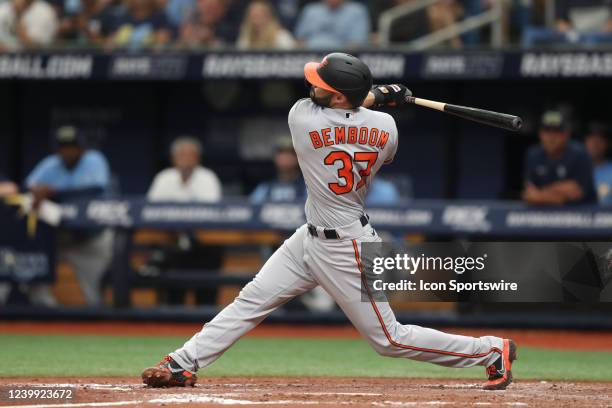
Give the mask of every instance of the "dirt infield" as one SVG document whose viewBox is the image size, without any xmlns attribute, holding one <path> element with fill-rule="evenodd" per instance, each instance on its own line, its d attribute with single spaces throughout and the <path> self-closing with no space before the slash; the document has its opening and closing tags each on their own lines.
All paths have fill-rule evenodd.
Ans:
<svg viewBox="0 0 612 408">
<path fill-rule="evenodd" d="M 7 389 L 22 386 L 74 386 L 74 399 L 50 401 L 34 400 L 21 401 L 19 405 L 39 408 L 68 406 L 73 408 L 94 406 L 159 407 L 206 407 L 251 405 L 262 406 L 315 406 L 334 407 L 338 406 L 411 407 L 431 406 L 476 407 L 612 407 L 612 383 L 518 382 L 505 391 L 482 391 L 479 383 L 452 380 L 337 378 L 201 378 L 197 387 L 186 389 L 147 389 L 134 378 L 38 378 L 0 379 L 0 407 L 11 406 L 6 398 Z"/>
<path fill-rule="evenodd" d="M 170 335 L 189 337 L 201 329 L 201 324 L 183 323 L 145 323 L 123 322 L 56 322 L 0 321 L 0 334 L 33 334 L 44 335 L 48 334 L 71 335 L 149 335 L 153 336 Z M 585 332 L 562 330 L 472 329 L 451 329 L 442 329 L 450 333 L 475 336 L 492 335 L 511 338 L 522 346 L 540 347 L 549 349 L 568 350 L 612 351 L 612 332 Z M 346 325 L 312 326 L 313 325 L 298 326 L 263 324 L 254 329 L 248 336 L 263 337 L 336 338 L 359 338 L 359 334 L 352 326 Z"/>
</svg>

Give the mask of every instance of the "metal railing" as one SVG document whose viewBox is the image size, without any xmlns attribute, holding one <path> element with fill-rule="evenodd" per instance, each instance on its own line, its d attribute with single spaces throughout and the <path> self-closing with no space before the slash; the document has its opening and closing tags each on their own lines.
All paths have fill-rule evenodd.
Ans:
<svg viewBox="0 0 612 408">
<path fill-rule="evenodd" d="M 424 50 L 435 46 L 464 33 L 486 26 L 491 25 L 492 29 L 491 36 L 491 45 L 494 47 L 499 47 L 503 45 L 503 0 L 493 1 L 490 9 L 477 15 L 471 16 L 463 20 L 437 31 L 428 34 L 404 44 L 408 49 L 415 50 Z M 393 22 L 399 18 L 418 12 L 442 0 L 416 0 L 407 4 L 396 6 L 382 13 L 379 19 L 379 24 L 380 42 L 382 46 L 388 46 L 391 42 L 391 30 Z"/>
</svg>

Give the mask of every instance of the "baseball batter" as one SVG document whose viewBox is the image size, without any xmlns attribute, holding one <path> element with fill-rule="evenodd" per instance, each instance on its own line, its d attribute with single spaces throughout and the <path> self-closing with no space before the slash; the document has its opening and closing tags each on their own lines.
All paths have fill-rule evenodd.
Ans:
<svg viewBox="0 0 612 408">
<path fill-rule="evenodd" d="M 511 340 L 488 336 L 478 338 L 448 334 L 432 329 L 398 323 L 388 303 L 376 301 L 369 295 L 370 302 L 362 301 L 362 282 L 365 278 L 360 253 L 362 243 L 381 241 L 365 213 L 364 200 L 372 180 L 383 165 L 393 160 L 398 146 L 398 133 L 394 119 L 388 114 L 367 108 L 402 105 L 411 92 L 401 85 L 372 86 L 372 78 L 369 68 L 357 58 L 347 54 L 333 53 L 325 57 L 321 63 L 312 62 L 305 65 L 305 76 L 311 87 L 310 98 L 298 100 L 289 112 L 288 121 L 295 149 L 308 191 L 308 197 L 305 208 L 307 223 L 301 227 L 272 255 L 252 281 L 242 289 L 239 296 L 179 349 L 167 356 L 155 367 L 145 369 L 142 375 L 143 382 L 151 386 L 178 386 L 195 385 L 196 371 L 211 364 L 239 339 L 256 326 L 279 306 L 319 285 L 329 293 L 360 333 L 380 355 L 407 358 L 452 367 L 485 366 L 488 377 L 484 389 L 504 389 L 512 382 L 511 365 L 516 356 L 516 346 Z"/>
</svg>

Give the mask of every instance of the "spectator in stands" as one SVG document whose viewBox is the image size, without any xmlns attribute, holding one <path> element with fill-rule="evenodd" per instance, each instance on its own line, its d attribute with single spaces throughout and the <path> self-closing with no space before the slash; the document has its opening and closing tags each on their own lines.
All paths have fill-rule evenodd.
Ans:
<svg viewBox="0 0 612 408">
<path fill-rule="evenodd" d="M 295 42 L 291 34 L 280 25 L 268 0 L 254 0 L 250 4 L 246 12 L 244 20 L 240 28 L 240 33 L 237 44 L 237 47 L 241 49 L 290 49 L 295 46 Z"/>
<path fill-rule="evenodd" d="M 232 43 L 234 43 L 236 36 L 236 30 L 230 22 L 225 20 L 228 10 L 227 0 L 197 0 L 196 6 L 193 12 L 182 26 L 180 32 L 180 45 L 189 48 L 197 48 L 204 47 L 213 48 Z"/>
<path fill-rule="evenodd" d="M 250 196 L 250 202 L 254 204 L 260 204 L 270 201 L 301 201 L 306 199 L 306 187 L 300 171 L 296 153 L 294 151 L 291 139 L 287 138 L 277 140 L 276 151 L 274 159 L 277 175 L 276 179 L 259 184 Z"/>
<path fill-rule="evenodd" d="M 0 3 L 0 52 L 18 50 L 26 48 L 33 48 L 50 45 L 54 41 L 58 27 L 58 21 L 56 13 L 52 6 L 41 0 L 7 0 Z"/>
<path fill-rule="evenodd" d="M 151 201 L 162 202 L 187 202 L 214 203 L 222 200 L 222 186 L 217 176 L 212 170 L 201 166 L 202 147 L 198 140 L 190 137 L 182 137 L 175 140 L 171 146 L 171 154 L 173 167 L 162 171 L 156 176 L 146 197 Z M 215 271 L 221 268 L 223 253 L 223 248 L 210 245 L 202 245 L 188 233 L 182 233 L 178 235 L 177 245 L 163 248 L 156 254 L 154 260 L 146 267 L 153 267 L 162 271 L 169 269 L 178 270 L 182 269 Z M 170 304 L 183 304 L 186 290 L 171 288 L 158 291 L 161 298 Z M 196 289 L 195 294 L 197 304 L 215 304 L 217 296 L 217 291 L 216 287 Z"/>
<path fill-rule="evenodd" d="M 593 161 L 595 185 L 599 203 L 605 205 L 612 205 L 612 161 L 607 158 L 609 145 L 608 130 L 604 124 L 598 123 L 592 123 L 589 127 L 588 132 L 585 137 L 585 142 L 586 148 L 590 155 Z"/>
<path fill-rule="evenodd" d="M 320 0 L 320 1 L 306 5 L 299 16 L 295 31 L 295 36 L 301 44 L 310 49 L 332 49 L 356 46 L 363 46 L 368 44 L 370 31 L 370 20 L 367 9 L 363 4 L 347 0 Z"/>
<path fill-rule="evenodd" d="M 279 19 L 281 25 L 286 28 L 292 31 L 299 13 L 300 7 L 304 1 L 302 0 L 271 0 L 272 5 Z"/>
<path fill-rule="evenodd" d="M 125 11 L 118 16 L 115 22 L 113 33 L 110 38 L 110 47 L 117 47 L 135 50 L 146 48 L 158 48 L 162 47 L 170 42 L 172 34 L 170 25 L 163 10 L 160 10 L 155 0 L 127 0 L 127 7 Z"/>
<path fill-rule="evenodd" d="M 190 137 L 183 137 L 174 141 L 171 147 L 171 152 L 173 167 L 161 171 L 155 178 L 147 195 L 148 199 L 152 201 L 187 202 L 216 202 L 222 199 L 222 190 L 220 181 L 213 171 L 200 165 L 202 150 L 201 145 L 198 140 Z"/>
<path fill-rule="evenodd" d="M 66 0 L 61 9 L 61 16 L 58 35 L 61 40 L 74 41 L 78 43 L 104 45 L 105 41 L 111 34 L 114 28 L 114 24 L 124 10 L 119 6 L 115 5 L 112 0 Z"/>
<path fill-rule="evenodd" d="M 170 23 L 174 28 L 178 28 L 182 26 L 186 21 L 189 16 L 193 13 L 195 8 L 196 2 L 195 0 L 161 0 L 160 2 L 164 9 L 167 17 Z"/>
<path fill-rule="evenodd" d="M 33 170 L 27 178 L 26 185 L 34 197 L 34 206 L 38 207 L 43 200 L 48 199 L 56 201 L 71 199 L 90 199 L 104 197 L 110 185 L 109 165 L 101 152 L 86 148 L 84 138 L 78 129 L 72 126 L 62 126 L 56 132 L 57 153 L 42 160 Z M 79 280 L 85 300 L 89 305 L 97 305 L 101 303 L 101 284 L 102 278 L 112 259 L 113 236 L 111 230 L 95 228 L 88 230 L 72 230 L 60 231 L 58 238 L 58 258 L 71 264 Z M 55 301 L 47 286 L 31 289 L 30 297 L 35 302 L 40 302 L 47 305 L 54 305 Z"/>
<path fill-rule="evenodd" d="M 540 144 L 529 149 L 526 156 L 525 188 L 522 195 L 524 202 L 535 205 L 554 205 L 594 203 L 596 200 L 594 188 L 592 164 L 589 155 L 581 144 L 570 140 L 570 126 L 564 113 L 560 110 L 551 110 L 544 113 L 539 134 Z"/>
<path fill-rule="evenodd" d="M 390 42 L 395 43 L 404 43 L 412 41 L 427 34 L 444 28 L 455 23 L 463 14 L 463 8 L 457 0 L 444 0 L 410 14 L 395 19 L 392 24 L 390 30 Z M 384 10 L 393 7 L 408 4 L 415 0 L 383 0 L 375 3 L 379 7 L 371 6 L 374 13 L 379 17 Z M 448 44 L 453 47 L 457 48 L 461 46 L 462 42 L 460 37 L 456 36 L 449 40 Z M 475 34 L 470 37 L 477 37 Z"/>
<path fill-rule="evenodd" d="M 612 43 L 612 0 L 555 0 L 555 15 L 556 19 L 554 28 L 544 27 L 528 27 L 523 34 L 523 46 L 530 47 L 540 44 L 563 43 L 579 43 L 587 45 L 593 45 L 607 43 Z"/>
<path fill-rule="evenodd" d="M 6 196 L 8 195 L 15 194 L 18 192 L 18 188 L 16 184 L 14 183 L 2 173 L 0 171 L 0 197 Z"/>
</svg>

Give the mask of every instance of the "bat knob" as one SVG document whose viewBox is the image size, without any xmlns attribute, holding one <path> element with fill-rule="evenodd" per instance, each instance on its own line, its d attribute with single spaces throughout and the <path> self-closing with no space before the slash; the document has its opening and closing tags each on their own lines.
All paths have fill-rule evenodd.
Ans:
<svg viewBox="0 0 612 408">
<path fill-rule="evenodd" d="M 404 97 L 407 102 L 408 100 L 408 98 L 412 97 L 413 94 L 411 90 L 406 88 L 405 92 L 404 93 Z"/>
</svg>

